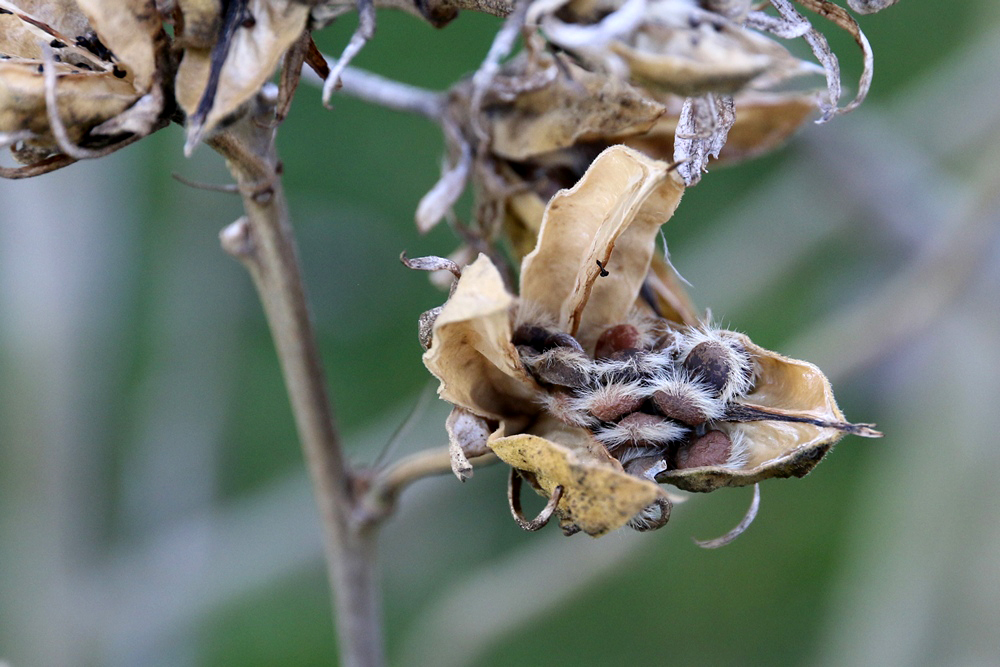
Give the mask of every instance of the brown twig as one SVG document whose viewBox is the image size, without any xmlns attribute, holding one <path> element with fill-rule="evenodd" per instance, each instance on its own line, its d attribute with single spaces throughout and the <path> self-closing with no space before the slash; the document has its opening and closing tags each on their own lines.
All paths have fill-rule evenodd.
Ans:
<svg viewBox="0 0 1000 667">
<path fill-rule="evenodd" d="M 64 154 L 57 154 L 45 158 L 40 161 L 18 167 L 0 167 L 0 177 L 12 180 L 28 178 L 51 172 L 77 162 L 76 159 Z"/>
<path fill-rule="evenodd" d="M 405 457 L 377 472 L 374 476 L 360 504 L 361 515 L 360 520 L 366 523 L 373 523 L 384 519 L 393 509 L 395 502 L 402 490 L 418 480 L 426 477 L 451 474 L 452 470 L 449 447 L 441 447 L 417 452 Z M 490 453 L 469 459 L 474 468 L 490 465 L 499 461 L 495 454 Z"/>
<path fill-rule="evenodd" d="M 227 164 L 239 185 L 246 216 L 224 230 L 221 236 L 223 247 L 239 259 L 249 270 L 262 302 L 273 337 L 323 523 L 325 548 L 343 665 L 353 667 L 376 667 L 385 664 L 375 570 L 375 536 L 373 527 L 354 521 L 355 498 L 352 472 L 344 458 L 327 391 L 325 377 L 313 330 L 273 142 L 273 128 L 250 117 L 210 139 L 208 143 L 226 158 Z"/>
</svg>

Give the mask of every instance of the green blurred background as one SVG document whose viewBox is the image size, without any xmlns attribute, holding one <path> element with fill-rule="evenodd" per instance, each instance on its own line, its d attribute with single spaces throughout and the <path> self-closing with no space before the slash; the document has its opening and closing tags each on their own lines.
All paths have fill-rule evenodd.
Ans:
<svg viewBox="0 0 1000 667">
<path fill-rule="evenodd" d="M 742 488 L 690 498 L 658 533 L 564 538 L 554 526 L 535 534 L 521 532 L 508 515 L 502 467 L 482 469 L 464 486 L 450 476 L 421 481 L 407 491 L 380 538 L 387 644 L 393 665 L 1000 665 L 1000 513 L 994 484 L 1000 456 L 992 423 L 1000 399 L 1000 204 L 1000 13 L 995 2 L 904 1 L 861 22 L 877 54 L 873 93 L 858 111 L 824 126 L 807 125 L 785 149 L 762 160 L 712 172 L 691 192 L 665 230 L 676 267 L 693 284 L 692 296 L 718 320 L 772 349 L 811 360 L 828 372 L 849 419 L 879 422 L 884 440 L 845 439 L 807 479 L 765 482 L 760 517 L 743 537 L 720 551 L 704 551 L 690 540 L 723 534 L 742 517 L 752 493 Z M 29 181 L 0 182 L 0 659 L 13 667 L 73 665 L 265 666 L 331 665 L 337 662 L 317 518 L 267 327 L 244 269 L 218 249 L 217 232 L 242 213 L 235 197 L 183 187 L 169 173 L 216 184 L 228 181 L 221 159 L 204 146 L 185 161 L 181 128 L 172 127 L 113 156 Z M 336 96 L 334 111 L 323 110 L 317 89 L 303 86 L 279 138 L 291 208 L 336 408 L 352 460 L 371 463 L 430 386 L 414 333 L 417 315 L 445 298 L 421 274 L 403 269 L 397 255 L 448 254 L 457 244 L 445 228 L 419 238 L 412 222 L 417 201 L 438 179 L 441 135 L 429 122 Z M 468 13 L 440 31 L 400 13 L 381 12 L 376 37 L 354 64 L 409 83 L 440 90 L 476 68 L 500 22 Z M 432 398 L 391 456 L 445 443 L 444 406 Z M 325 53 L 339 53 L 357 22 L 351 15 L 317 36 Z M 850 83 L 861 59 L 851 40 L 828 29 Z"/>
</svg>

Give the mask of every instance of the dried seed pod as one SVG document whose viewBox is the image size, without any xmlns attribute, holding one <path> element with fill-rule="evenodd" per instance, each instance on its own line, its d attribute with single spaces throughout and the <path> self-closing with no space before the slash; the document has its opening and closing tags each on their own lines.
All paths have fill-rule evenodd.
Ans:
<svg viewBox="0 0 1000 667">
<path fill-rule="evenodd" d="M 449 439 L 449 449 L 452 471 L 461 482 L 473 476 L 473 468 L 468 459 L 472 457 L 480 456 L 489 452 L 487 441 L 492 430 L 486 420 L 460 407 L 454 407 L 446 421 L 446 429 Z"/>
<path fill-rule="evenodd" d="M 621 324 L 606 329 L 597 340 L 594 357 L 599 360 L 609 358 L 616 352 L 624 350 L 635 350 L 641 347 L 641 335 L 638 329 L 632 324 Z"/>
<path fill-rule="evenodd" d="M 819 369 L 807 362 L 791 359 L 759 347 L 741 334 L 725 331 L 725 337 L 739 343 L 752 359 L 757 378 L 751 390 L 728 405 L 725 414 L 716 422 L 733 443 L 728 462 L 723 465 L 716 464 L 673 469 L 659 475 L 657 479 L 688 491 L 707 492 L 725 486 L 743 486 L 774 477 L 805 476 L 844 434 L 851 433 L 867 437 L 882 436 L 867 425 L 847 423 L 836 404 L 829 382 Z"/>
<path fill-rule="evenodd" d="M 495 81 L 484 110 L 488 115 L 492 132 L 491 150 L 497 155 L 515 161 L 523 161 L 569 147 L 581 141 L 608 140 L 644 132 L 649 129 L 665 108 L 642 89 L 634 87 L 620 78 L 589 71 L 570 61 L 558 62 L 547 54 L 539 54 L 532 58 L 525 56 L 514 58 Z M 521 80 L 534 83 L 529 89 L 500 90 L 505 82 Z M 458 89 L 457 101 L 466 96 L 463 88 Z"/>
<path fill-rule="evenodd" d="M 635 516 L 660 499 L 666 500 L 666 493 L 655 483 L 625 473 L 620 463 L 608 455 L 605 449 L 587 431 L 567 427 L 542 418 L 532 430 L 539 435 L 521 434 L 491 439 L 490 446 L 496 455 L 514 468 L 532 473 L 526 478 L 542 496 L 550 499 L 559 485 L 564 489 L 556 508 L 563 530 L 572 532 L 583 531 L 593 536 L 599 536 L 625 525 Z"/>
</svg>

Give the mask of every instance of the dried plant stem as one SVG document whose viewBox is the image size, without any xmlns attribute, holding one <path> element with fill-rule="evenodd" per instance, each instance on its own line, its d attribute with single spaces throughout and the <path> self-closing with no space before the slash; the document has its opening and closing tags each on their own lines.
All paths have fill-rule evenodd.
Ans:
<svg viewBox="0 0 1000 667">
<path fill-rule="evenodd" d="M 449 474 L 453 474 L 450 452 L 448 446 L 439 448 L 423 450 L 405 457 L 381 470 L 374 475 L 363 500 L 364 522 L 376 522 L 385 518 L 393 509 L 395 502 L 402 490 L 414 482 L 425 477 Z M 481 467 L 499 462 L 495 454 L 489 453 L 484 455 L 471 458 L 470 463 L 475 467 Z"/>
<path fill-rule="evenodd" d="M 347 66 L 340 74 L 341 92 L 350 96 L 393 110 L 418 114 L 439 122 L 443 115 L 445 103 L 445 94 L 435 92 L 392 80 L 362 69 Z M 323 86 L 325 81 L 309 68 L 303 68 L 302 72 L 304 80 L 314 85 Z M 330 57 L 325 56 L 328 65 L 334 62 Z"/>
<path fill-rule="evenodd" d="M 347 667 L 377 667 L 385 663 L 377 592 L 374 526 L 356 521 L 353 475 L 344 458 L 327 391 L 323 369 L 312 326 L 273 143 L 273 131 L 269 124 L 251 117 L 208 141 L 225 159 L 240 188 L 246 215 L 221 233 L 222 246 L 248 268 L 257 289 L 273 336 L 324 527 L 324 541 L 343 666 Z"/>
</svg>

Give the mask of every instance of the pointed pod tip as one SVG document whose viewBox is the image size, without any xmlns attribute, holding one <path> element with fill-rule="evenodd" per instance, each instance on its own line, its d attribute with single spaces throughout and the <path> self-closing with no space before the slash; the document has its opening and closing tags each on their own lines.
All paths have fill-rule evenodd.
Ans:
<svg viewBox="0 0 1000 667">
<path fill-rule="evenodd" d="M 875 424 L 853 424 L 854 428 L 850 432 L 861 437 L 874 438 L 879 438 L 884 437 L 884 434 L 874 428 Z"/>
<path fill-rule="evenodd" d="M 183 150 L 185 157 L 190 158 L 198 144 L 200 143 L 204 126 L 200 123 L 195 123 L 189 126 Z"/>
</svg>

